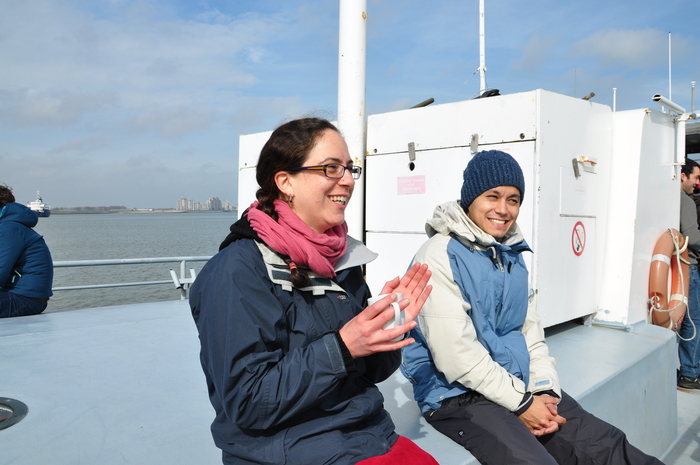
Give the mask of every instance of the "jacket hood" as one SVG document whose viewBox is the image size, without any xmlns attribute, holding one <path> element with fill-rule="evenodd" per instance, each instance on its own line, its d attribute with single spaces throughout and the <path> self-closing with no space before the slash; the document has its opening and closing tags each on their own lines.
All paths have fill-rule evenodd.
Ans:
<svg viewBox="0 0 700 465">
<path fill-rule="evenodd" d="M 466 241 L 480 246 L 486 248 L 495 244 L 499 244 L 511 246 L 522 242 L 526 249 L 528 248 L 526 243 L 517 223 L 514 224 L 500 243 L 492 236 L 481 229 L 469 218 L 464 210 L 461 206 L 460 201 L 452 201 L 437 206 L 433 213 L 433 217 L 426 222 L 425 231 L 429 237 L 439 234 L 447 236 L 454 236 L 463 242 Z"/>
<path fill-rule="evenodd" d="M 7 203 L 0 211 L 0 221 L 11 221 L 19 223 L 31 228 L 33 228 L 38 222 L 38 215 L 29 208 L 24 205 L 17 203 Z"/>
<path fill-rule="evenodd" d="M 220 251 L 239 239 L 253 239 L 260 242 L 260 240 L 257 234 L 252 228 L 247 218 L 247 208 L 239 219 L 235 223 L 230 226 L 230 233 L 220 245 L 219 250 Z"/>
</svg>

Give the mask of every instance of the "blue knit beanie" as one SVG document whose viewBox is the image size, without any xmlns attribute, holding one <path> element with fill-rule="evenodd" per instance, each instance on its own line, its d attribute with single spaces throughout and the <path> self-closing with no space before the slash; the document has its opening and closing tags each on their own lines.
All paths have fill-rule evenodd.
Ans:
<svg viewBox="0 0 700 465">
<path fill-rule="evenodd" d="M 523 172 L 516 160 L 510 155 L 502 151 L 493 150 L 479 152 L 471 159 L 463 173 L 463 184 L 461 192 L 461 207 L 466 211 L 473 200 L 487 190 L 500 186 L 513 186 L 520 190 L 522 204 L 525 186 Z"/>
</svg>

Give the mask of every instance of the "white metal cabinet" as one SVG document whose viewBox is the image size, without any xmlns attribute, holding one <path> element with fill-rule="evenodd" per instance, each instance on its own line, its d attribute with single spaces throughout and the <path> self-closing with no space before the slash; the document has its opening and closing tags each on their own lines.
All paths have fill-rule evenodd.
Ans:
<svg viewBox="0 0 700 465">
<path fill-rule="evenodd" d="M 525 176 L 525 195 L 518 222 L 534 253 L 524 256 L 530 272 L 531 287 L 538 296 L 538 310 L 546 327 L 596 312 L 595 274 L 599 216 L 604 216 L 606 189 L 600 186 L 601 172 L 606 180 L 611 146 L 610 108 L 544 91 L 529 92 L 371 116 L 368 120 L 368 151 L 366 163 L 366 240 L 369 247 L 379 253 L 379 258 L 367 266 L 367 279 L 374 293 L 378 292 L 385 281 L 403 272 L 419 246 L 425 241 L 424 224 L 436 205 L 459 198 L 462 184 L 462 172 L 475 151 L 497 149 L 511 154 L 520 164 Z"/>
</svg>

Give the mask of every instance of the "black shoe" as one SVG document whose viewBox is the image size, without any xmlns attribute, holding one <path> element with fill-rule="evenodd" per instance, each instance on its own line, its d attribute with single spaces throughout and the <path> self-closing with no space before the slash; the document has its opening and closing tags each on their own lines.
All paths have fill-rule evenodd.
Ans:
<svg viewBox="0 0 700 465">
<path fill-rule="evenodd" d="M 700 390 L 700 378 L 692 378 L 681 375 L 679 375 L 677 381 L 677 388 L 696 390 Z"/>
</svg>

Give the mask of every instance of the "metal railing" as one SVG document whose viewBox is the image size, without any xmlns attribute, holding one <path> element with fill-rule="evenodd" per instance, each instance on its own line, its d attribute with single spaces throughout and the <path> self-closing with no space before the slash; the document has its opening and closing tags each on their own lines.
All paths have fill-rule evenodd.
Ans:
<svg viewBox="0 0 700 465">
<path fill-rule="evenodd" d="M 103 266 L 148 264 L 159 263 L 180 263 L 179 270 L 179 277 L 173 269 L 170 269 L 171 280 L 144 281 L 121 283 L 70 286 L 56 287 L 52 289 L 54 292 L 59 291 L 136 286 L 155 285 L 159 285 L 173 283 L 180 292 L 181 301 L 187 299 L 187 287 L 197 278 L 193 268 L 189 270 L 189 276 L 186 275 L 187 265 L 188 262 L 195 262 L 208 261 L 212 256 L 188 256 L 186 257 L 165 257 L 121 259 L 87 260 L 65 261 L 57 261 L 53 262 L 54 268 L 69 267 Z"/>
</svg>

